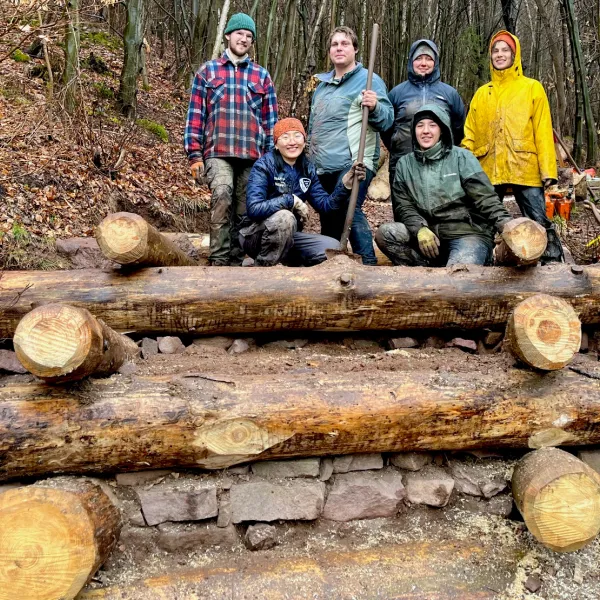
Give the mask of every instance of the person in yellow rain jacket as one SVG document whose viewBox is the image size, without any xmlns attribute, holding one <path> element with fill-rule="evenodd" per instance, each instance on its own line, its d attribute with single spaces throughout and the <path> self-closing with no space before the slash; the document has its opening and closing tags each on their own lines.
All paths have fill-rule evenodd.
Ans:
<svg viewBox="0 0 600 600">
<path fill-rule="evenodd" d="M 557 169 L 550 109 L 546 94 L 541 83 L 523 75 L 519 38 L 505 31 L 500 31 L 492 37 L 490 44 L 490 63 L 491 81 L 478 89 L 471 102 L 465 125 L 465 136 L 461 145 L 475 154 L 501 200 L 510 186 L 523 215 L 536 221 L 546 228 L 548 236 L 548 246 L 542 258 L 542 263 L 564 261 L 562 246 L 551 221 L 546 217 L 544 188 L 557 182 Z"/>
</svg>

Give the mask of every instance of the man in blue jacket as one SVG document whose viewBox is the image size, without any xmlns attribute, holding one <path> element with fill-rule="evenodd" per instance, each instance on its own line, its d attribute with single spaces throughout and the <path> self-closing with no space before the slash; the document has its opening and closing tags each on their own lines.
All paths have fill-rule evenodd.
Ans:
<svg viewBox="0 0 600 600">
<path fill-rule="evenodd" d="M 411 127 L 414 115 L 425 104 L 437 104 L 443 107 L 449 115 L 454 145 L 459 145 L 463 138 L 463 128 L 465 120 L 465 106 L 460 96 L 454 88 L 440 80 L 439 55 L 436 43 L 426 39 L 420 39 L 413 43 L 409 51 L 408 66 L 408 79 L 391 90 L 388 97 L 394 108 L 394 122 L 392 127 L 382 134 L 382 140 L 390 152 L 389 172 L 390 176 L 390 186 L 393 186 L 396 164 L 401 157 L 413 151 Z"/>
<path fill-rule="evenodd" d="M 362 256 L 363 264 L 377 265 L 371 230 L 362 209 L 369 185 L 375 173 L 379 157 L 379 133 L 388 130 L 393 122 L 393 109 L 388 99 L 386 86 L 378 75 L 373 76 L 372 90 L 365 91 L 368 70 L 356 61 L 358 41 L 355 33 L 347 27 L 336 27 L 329 38 L 329 55 L 335 69 L 329 73 L 317 75 L 320 82 L 315 91 L 312 100 L 309 127 L 310 150 L 309 157 L 314 162 L 323 188 L 329 193 L 333 191 L 357 159 L 362 119 L 362 106 L 368 106 L 369 116 L 364 159 L 367 174 L 360 186 L 355 214 L 349 238 L 354 252 Z M 345 209 L 321 214 L 321 233 L 340 240 L 345 219 Z"/>
<path fill-rule="evenodd" d="M 304 152 L 306 135 L 301 122 L 293 117 L 278 121 L 273 130 L 275 149 L 262 157 L 254 164 L 248 180 L 246 202 L 247 213 L 240 234 L 240 244 L 244 251 L 255 260 L 256 266 L 273 266 L 280 262 L 290 266 L 311 266 L 327 260 L 326 249 L 339 250 L 339 241 L 327 236 L 301 232 L 309 217 L 308 203 L 321 214 L 346 206 L 354 176 L 364 180 L 365 170 L 361 165 L 354 165 L 344 176 L 331 195 L 327 194 L 321 185 L 315 167 L 307 159 Z"/>
</svg>

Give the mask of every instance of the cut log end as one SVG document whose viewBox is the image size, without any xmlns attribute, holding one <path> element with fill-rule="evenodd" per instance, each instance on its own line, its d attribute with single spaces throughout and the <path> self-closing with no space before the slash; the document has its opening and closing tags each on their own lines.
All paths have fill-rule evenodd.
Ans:
<svg viewBox="0 0 600 600">
<path fill-rule="evenodd" d="M 78 594 L 108 555 L 117 539 L 120 525 L 117 511 L 98 486 L 91 486 L 81 494 L 66 490 L 29 486 L 8 491 L 0 496 L 0 600 L 13 600 L 17 598 L 34 598 L 38 600 L 72 599 Z M 107 536 L 102 535 L 93 512 L 97 512 Z"/>
<path fill-rule="evenodd" d="M 107 216 L 97 228 L 96 237 L 98 244 L 104 255 L 108 258 L 122 264 L 133 264 L 143 258 L 147 251 L 148 237 L 148 224 L 141 216 L 130 213 L 115 213 Z"/>
<path fill-rule="evenodd" d="M 522 266 L 535 265 L 545 251 L 547 244 L 547 234 L 545 228 L 531 219 L 522 217 L 511 221 L 507 223 L 502 234 L 502 241 L 496 250 L 496 263 L 509 266 Z"/>
<path fill-rule="evenodd" d="M 87 310 L 59 304 L 51 304 L 36 308 L 25 316 L 16 328 L 14 339 L 14 347 L 18 358 L 25 368 L 40 378 L 52 378 L 64 375 L 77 370 L 92 352 L 102 353 L 102 332 L 97 322 Z"/>
<path fill-rule="evenodd" d="M 507 327 L 507 338 L 511 351 L 521 361 L 534 368 L 547 371 L 560 369 L 569 363 L 581 346 L 581 323 L 571 305 L 564 300 L 543 294 L 538 294 L 523 301 L 517 305 L 509 319 Z"/>
</svg>

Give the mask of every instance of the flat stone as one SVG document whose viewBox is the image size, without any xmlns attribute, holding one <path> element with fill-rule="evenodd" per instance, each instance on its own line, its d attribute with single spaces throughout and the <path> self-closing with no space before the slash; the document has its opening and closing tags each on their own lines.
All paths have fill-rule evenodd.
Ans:
<svg viewBox="0 0 600 600">
<path fill-rule="evenodd" d="M 488 331 L 483 341 L 483 343 L 488 347 L 493 347 L 497 345 L 503 339 L 504 335 L 502 332 L 492 331 Z"/>
<path fill-rule="evenodd" d="M 155 482 L 160 479 L 163 479 L 170 475 L 171 471 L 167 470 L 145 470 L 147 471 L 142 471 L 126 473 L 118 473 L 115 478 L 118 485 L 125 486 L 141 486 Z"/>
<path fill-rule="evenodd" d="M 179 354 L 185 352 L 185 346 L 182 342 L 180 338 L 175 336 L 166 336 L 159 338 L 158 344 L 158 348 L 161 353 L 166 354 Z"/>
<path fill-rule="evenodd" d="M 291 340 L 278 340 L 267 343 L 263 345 L 263 348 L 278 349 L 294 349 L 303 348 L 308 343 L 309 339 L 295 339 Z"/>
<path fill-rule="evenodd" d="M 393 338 L 388 341 L 388 345 L 389 349 L 395 349 L 416 348 L 419 346 L 419 342 L 415 338 L 409 337 L 402 337 L 400 338 Z"/>
<path fill-rule="evenodd" d="M 197 524 L 189 524 L 183 525 L 170 523 L 168 524 L 159 525 L 159 534 L 157 540 L 158 547 L 168 552 L 189 552 L 215 546 L 226 547 L 233 547 L 237 545 L 239 541 L 238 533 L 233 525 L 220 528 L 215 523 Z"/>
<path fill-rule="evenodd" d="M 150 357 L 158 354 L 158 342 L 151 338 L 143 338 L 141 345 L 141 354 L 144 359 L 148 359 Z"/>
<path fill-rule="evenodd" d="M 320 474 L 320 458 L 307 458 L 306 459 L 271 461 L 262 461 L 251 464 L 252 472 L 258 476 L 268 478 L 316 477 Z"/>
<path fill-rule="evenodd" d="M 474 353 L 477 352 L 477 344 L 475 341 L 457 337 L 451 340 L 446 346 L 452 347 L 456 347 L 464 351 L 470 352 Z"/>
<path fill-rule="evenodd" d="M 503 465 L 498 461 L 487 461 L 484 463 L 469 463 L 452 460 L 449 464 L 451 474 L 455 481 L 455 487 L 458 492 L 474 496 L 480 496 L 491 497 L 506 489 L 507 484 L 506 480 L 502 474 L 504 469 Z"/>
<path fill-rule="evenodd" d="M 123 375 L 127 376 L 135 374 L 137 372 L 138 368 L 136 364 L 130 361 L 126 361 L 119 367 L 118 372 Z"/>
<path fill-rule="evenodd" d="M 408 473 L 405 478 L 406 498 L 411 504 L 423 504 L 435 507 L 443 507 L 448 503 L 454 486 L 454 480 L 444 471 L 438 467 L 428 466 L 422 470 L 414 473 Z"/>
<path fill-rule="evenodd" d="M 322 481 L 328 481 L 331 477 L 333 473 L 333 458 L 323 458 L 320 465 L 319 480 Z"/>
<path fill-rule="evenodd" d="M 229 495 L 221 496 L 219 503 L 219 511 L 217 521 L 217 527 L 227 527 L 231 523 L 232 513 L 231 503 Z"/>
<path fill-rule="evenodd" d="M 249 526 L 244 537 L 244 542 L 247 548 L 251 550 L 262 550 L 271 548 L 277 545 L 277 531 L 275 527 L 264 523 L 261 523 Z"/>
<path fill-rule="evenodd" d="M 250 347 L 249 343 L 245 340 L 241 339 L 236 339 L 232 344 L 228 350 L 228 354 L 238 354 L 243 353 L 248 351 Z"/>
<path fill-rule="evenodd" d="M 231 338 L 223 336 L 212 336 L 214 337 L 202 338 L 193 339 L 192 344 L 193 346 L 219 348 L 225 351 L 229 349 L 233 342 Z"/>
<path fill-rule="evenodd" d="M 279 520 L 313 520 L 318 518 L 323 508 L 325 496 L 325 484 L 321 482 L 308 482 L 296 480 L 279 484 L 267 482 L 254 482 L 235 484 L 231 489 L 232 519 L 233 523 L 239 523 L 245 521 L 262 521 L 269 522 Z"/>
<path fill-rule="evenodd" d="M 600 475 L 600 449 L 589 449 L 587 450 L 579 450 L 577 456 L 581 460 L 593 469 Z"/>
<path fill-rule="evenodd" d="M 493 497 L 488 500 L 471 496 L 464 496 L 460 498 L 458 505 L 461 509 L 478 514 L 500 516 L 505 518 L 509 517 L 513 509 L 513 501 L 511 496 L 505 494 L 501 494 Z"/>
<path fill-rule="evenodd" d="M 364 519 L 394 516 L 397 512 L 399 504 L 405 495 L 405 491 L 400 473 L 393 471 L 377 472 L 356 472 L 337 475 L 328 496 L 323 513 L 323 518 L 338 521 L 348 521 L 356 519 Z"/>
<path fill-rule="evenodd" d="M 194 521 L 217 517 L 218 511 L 216 488 L 204 482 L 188 481 L 166 485 L 156 486 L 148 490 L 143 489 L 137 490 L 146 522 L 150 525 L 155 525 L 168 521 Z"/>
<path fill-rule="evenodd" d="M 12 373 L 23 374 L 29 372 L 22 365 L 17 358 L 16 353 L 12 351 L 8 350 L 0 349 L 0 370 L 6 371 Z"/>
<path fill-rule="evenodd" d="M 397 453 L 390 455 L 390 463 L 396 467 L 411 471 L 418 471 L 426 465 L 432 463 L 433 457 L 430 453 L 420 452 L 406 452 L 404 453 Z"/>
<path fill-rule="evenodd" d="M 542 582 L 538 575 L 530 575 L 525 581 L 523 585 L 529 592 L 534 593 L 538 591 L 541 588 Z"/>
<path fill-rule="evenodd" d="M 333 461 L 333 473 L 346 473 L 352 471 L 357 471 L 383 468 L 383 459 L 381 454 L 377 453 L 371 453 L 367 454 L 357 454 L 335 457 Z"/>
<path fill-rule="evenodd" d="M 425 340 L 424 346 L 428 348 L 433 348 L 440 349 L 445 347 L 446 343 L 444 339 L 438 336 L 430 336 Z"/>
<path fill-rule="evenodd" d="M 507 488 L 508 484 L 507 480 L 494 479 L 496 480 L 491 481 L 480 486 L 482 492 L 484 497 L 488 499 L 493 497 L 502 492 Z"/>
</svg>

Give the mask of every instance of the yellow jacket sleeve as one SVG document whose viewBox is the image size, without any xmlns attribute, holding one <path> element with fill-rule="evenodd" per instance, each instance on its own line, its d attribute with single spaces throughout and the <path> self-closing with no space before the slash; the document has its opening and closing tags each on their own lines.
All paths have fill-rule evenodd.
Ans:
<svg viewBox="0 0 600 600">
<path fill-rule="evenodd" d="M 555 148 L 550 108 L 548 100 L 542 84 L 536 81 L 533 96 L 533 113 L 532 118 L 535 144 L 537 149 L 537 153 L 541 179 L 557 179 L 557 172 Z"/>
</svg>

